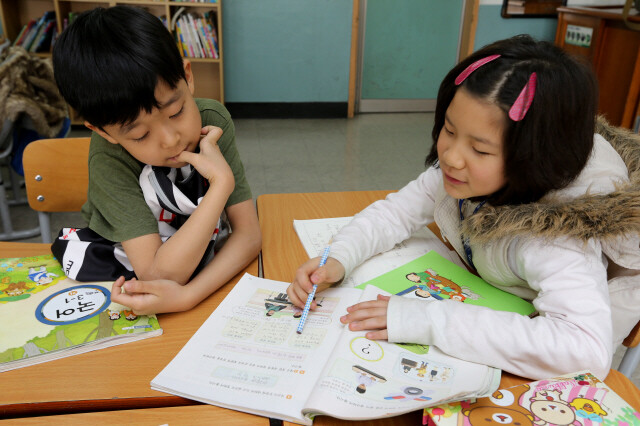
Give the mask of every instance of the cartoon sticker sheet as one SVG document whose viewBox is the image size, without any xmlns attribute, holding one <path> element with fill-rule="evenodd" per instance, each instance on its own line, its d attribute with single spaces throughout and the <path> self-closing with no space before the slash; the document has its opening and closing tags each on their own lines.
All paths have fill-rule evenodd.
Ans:
<svg viewBox="0 0 640 426">
<path fill-rule="evenodd" d="M 151 331 L 161 333 L 161 329 L 155 316 L 137 316 L 122 305 L 112 304 L 110 300 L 111 283 L 81 283 L 66 278 L 58 261 L 51 255 L 31 257 L 0 259 L 0 323 L 15 325 L 0 327 L 0 372 L 60 357 L 90 342 L 146 333 Z"/>
<path fill-rule="evenodd" d="M 310 412 L 329 413 L 333 416 L 354 419 L 363 419 L 406 412 L 430 405 L 435 405 L 443 401 L 472 395 L 476 396 L 488 393 L 496 389 L 499 383 L 500 371 L 491 367 L 459 360 L 448 356 L 432 346 L 414 345 L 399 345 L 367 339 L 364 334 L 345 330 L 326 366 L 306 409 Z M 372 286 L 368 286 L 362 296 L 362 300 L 372 300 L 378 293 L 387 294 Z"/>
<path fill-rule="evenodd" d="M 293 306 L 286 295 L 287 283 L 263 279 L 246 274 L 174 359 L 152 382 L 152 388 L 184 396 L 216 405 L 303 422 L 302 409 L 312 391 L 324 364 L 329 357 L 343 329 L 338 318 L 346 312 L 346 307 L 358 301 L 361 291 L 354 289 L 330 289 L 317 295 L 318 309 L 310 312 L 301 335 L 296 332 L 301 311 Z"/>
<path fill-rule="evenodd" d="M 623 426 L 640 425 L 640 413 L 635 410 L 597 378 L 588 372 L 580 372 L 553 379 L 539 381 L 496 391 L 489 397 L 453 403 L 426 409 L 432 423 L 436 423 L 440 426 L 472 426 L 485 425 L 489 422 L 504 424 L 517 424 L 521 426 L 547 425 L 570 426 Z"/>
</svg>

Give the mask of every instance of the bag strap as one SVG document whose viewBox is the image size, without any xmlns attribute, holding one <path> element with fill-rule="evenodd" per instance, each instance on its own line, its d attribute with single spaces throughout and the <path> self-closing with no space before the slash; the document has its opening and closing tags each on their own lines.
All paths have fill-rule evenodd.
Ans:
<svg viewBox="0 0 640 426">
<path fill-rule="evenodd" d="M 626 0 L 623 10 L 622 15 L 623 20 L 626 26 L 631 29 L 634 30 L 640 31 L 640 23 L 634 22 L 629 21 L 628 18 L 630 10 L 634 1 L 635 0 Z"/>
</svg>

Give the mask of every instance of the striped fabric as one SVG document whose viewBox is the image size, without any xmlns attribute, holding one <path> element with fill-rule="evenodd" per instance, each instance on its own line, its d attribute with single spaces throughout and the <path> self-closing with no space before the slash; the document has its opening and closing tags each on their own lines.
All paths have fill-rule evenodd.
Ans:
<svg viewBox="0 0 640 426">
<path fill-rule="evenodd" d="M 139 180 L 145 200 L 157 221 L 161 239 L 163 243 L 175 233 L 195 210 L 208 188 L 208 183 L 190 164 L 181 169 L 147 166 L 142 171 Z M 120 243 L 107 240 L 88 228 L 63 228 L 52 246 L 52 252 L 62 265 L 66 275 L 70 278 L 80 281 L 95 281 L 114 280 L 123 275 L 127 280 L 136 276 Z M 199 264 L 194 272 L 194 276 L 210 261 L 229 236 L 230 226 L 224 210 L 209 243 Z"/>
</svg>

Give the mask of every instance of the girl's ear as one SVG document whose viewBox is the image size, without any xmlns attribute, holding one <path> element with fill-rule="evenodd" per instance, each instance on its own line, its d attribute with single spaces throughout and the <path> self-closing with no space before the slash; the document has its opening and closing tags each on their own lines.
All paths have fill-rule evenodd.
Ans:
<svg viewBox="0 0 640 426">
<path fill-rule="evenodd" d="M 183 59 L 183 65 L 185 73 L 185 78 L 189 89 L 191 94 L 193 95 L 194 93 L 194 79 L 190 61 L 187 58 Z"/>
</svg>

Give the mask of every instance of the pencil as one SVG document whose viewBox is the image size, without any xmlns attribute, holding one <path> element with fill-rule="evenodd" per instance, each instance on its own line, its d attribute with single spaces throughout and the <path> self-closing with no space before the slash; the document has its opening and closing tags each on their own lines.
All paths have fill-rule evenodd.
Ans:
<svg viewBox="0 0 640 426">
<path fill-rule="evenodd" d="M 312 290 L 307 299 L 301 316 L 297 330 L 297 334 L 301 334 L 305 324 L 308 315 L 310 310 L 311 304 L 315 296 L 317 289 L 317 284 L 313 284 Z M 324 250 L 319 264 L 319 268 L 325 265 L 330 251 L 330 246 L 326 246 Z"/>
</svg>

